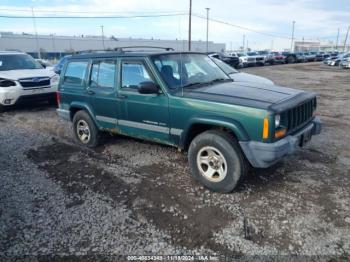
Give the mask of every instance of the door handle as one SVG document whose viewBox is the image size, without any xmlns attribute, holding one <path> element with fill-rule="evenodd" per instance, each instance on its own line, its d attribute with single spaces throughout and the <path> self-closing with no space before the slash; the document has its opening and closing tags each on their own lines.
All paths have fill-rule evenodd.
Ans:
<svg viewBox="0 0 350 262">
<path fill-rule="evenodd" d="M 128 96 L 123 94 L 119 94 L 118 93 L 117 98 L 124 99 L 128 98 L 126 97 Z"/>
<path fill-rule="evenodd" d="M 87 93 L 90 95 L 94 95 L 96 93 L 92 90 L 87 90 Z"/>
</svg>

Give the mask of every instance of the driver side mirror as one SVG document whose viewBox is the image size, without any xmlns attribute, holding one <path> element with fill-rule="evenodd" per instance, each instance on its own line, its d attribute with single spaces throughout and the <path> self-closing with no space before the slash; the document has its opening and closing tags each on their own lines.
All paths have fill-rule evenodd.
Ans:
<svg viewBox="0 0 350 262">
<path fill-rule="evenodd" d="M 159 85 L 151 81 L 144 81 L 146 82 L 141 82 L 139 88 L 138 87 L 138 92 L 141 94 L 159 94 L 160 92 L 160 90 Z"/>
</svg>

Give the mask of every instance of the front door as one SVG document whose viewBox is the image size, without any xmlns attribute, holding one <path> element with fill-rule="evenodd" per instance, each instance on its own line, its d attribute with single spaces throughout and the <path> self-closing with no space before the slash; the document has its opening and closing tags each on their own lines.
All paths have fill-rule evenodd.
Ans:
<svg viewBox="0 0 350 262">
<path fill-rule="evenodd" d="M 87 91 L 90 96 L 90 101 L 93 106 L 95 118 L 100 126 L 107 129 L 112 129 L 116 128 L 118 115 L 118 110 L 116 94 L 116 59 L 106 59 L 100 60 L 93 60 L 91 66 L 90 74 Z"/>
<path fill-rule="evenodd" d="M 138 88 L 142 82 L 149 81 L 156 81 L 150 69 L 143 58 L 137 59 L 138 58 L 129 59 L 122 59 L 120 65 L 120 78 L 117 98 L 118 102 L 120 115 L 118 119 L 118 126 L 122 131 L 129 135 L 167 143 L 169 140 L 169 121 L 168 98 L 166 94 L 160 90 L 160 94 L 141 94 L 138 92 Z"/>
</svg>

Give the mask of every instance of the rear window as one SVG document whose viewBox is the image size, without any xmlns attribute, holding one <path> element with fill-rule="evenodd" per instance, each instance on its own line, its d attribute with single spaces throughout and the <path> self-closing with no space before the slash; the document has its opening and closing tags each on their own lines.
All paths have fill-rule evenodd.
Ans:
<svg viewBox="0 0 350 262">
<path fill-rule="evenodd" d="M 84 80 L 86 75 L 88 62 L 86 61 L 77 61 L 75 62 L 69 62 L 66 69 L 64 77 L 64 83 L 69 84 L 71 84 L 81 86 L 84 84 Z"/>
</svg>

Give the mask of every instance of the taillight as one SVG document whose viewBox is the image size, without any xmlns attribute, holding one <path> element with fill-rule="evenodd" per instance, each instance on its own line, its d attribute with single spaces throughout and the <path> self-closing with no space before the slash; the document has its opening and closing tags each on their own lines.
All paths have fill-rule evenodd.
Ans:
<svg viewBox="0 0 350 262">
<path fill-rule="evenodd" d="M 60 105 L 61 97 L 59 92 L 56 92 L 56 97 L 57 105 L 59 106 Z"/>
</svg>

